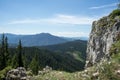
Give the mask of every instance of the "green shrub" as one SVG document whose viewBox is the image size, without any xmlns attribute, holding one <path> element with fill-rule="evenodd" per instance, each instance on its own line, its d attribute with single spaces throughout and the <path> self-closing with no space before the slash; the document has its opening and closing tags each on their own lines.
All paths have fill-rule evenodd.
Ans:
<svg viewBox="0 0 120 80">
<path fill-rule="evenodd" d="M 120 16 L 120 10 L 118 9 L 114 10 L 113 11 L 109 16 L 112 18 L 115 18 L 116 16 Z"/>
<path fill-rule="evenodd" d="M 120 40 L 119 40 L 115 43 L 114 43 L 110 49 L 110 55 L 114 56 L 114 54 L 119 54 L 120 52 Z"/>
<path fill-rule="evenodd" d="M 7 72 L 13 68 L 10 66 L 7 67 L 0 71 L 0 80 L 3 80 L 5 77 Z"/>
<path fill-rule="evenodd" d="M 118 66 L 118 63 L 110 62 L 110 63 L 108 61 L 104 62 L 101 66 L 100 71 L 99 69 L 100 73 L 99 77 L 100 79 L 101 80 L 118 80 L 118 76 L 115 74 L 115 70 Z"/>
</svg>

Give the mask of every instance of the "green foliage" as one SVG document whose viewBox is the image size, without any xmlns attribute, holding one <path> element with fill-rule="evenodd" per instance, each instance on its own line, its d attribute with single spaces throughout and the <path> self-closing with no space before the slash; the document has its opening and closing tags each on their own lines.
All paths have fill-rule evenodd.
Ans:
<svg viewBox="0 0 120 80">
<path fill-rule="evenodd" d="M 99 68 L 100 76 L 98 77 L 102 80 L 118 80 L 120 78 L 116 75 L 115 71 L 118 67 L 118 63 L 114 62 L 109 62 L 107 61 L 103 63 L 102 64 Z"/>
<path fill-rule="evenodd" d="M 120 53 L 120 40 L 119 40 L 115 43 L 114 43 L 110 49 L 110 54 L 114 56 L 114 54 Z"/>
<path fill-rule="evenodd" d="M 120 63 L 118 62 L 116 62 L 116 59 L 115 61 L 113 57 L 110 61 L 105 60 L 107 59 L 102 59 L 102 60 L 101 62 L 97 64 L 92 67 L 88 68 L 84 71 L 71 73 L 66 72 L 62 71 L 52 71 L 43 75 L 38 75 L 33 77 L 33 79 L 35 78 L 37 80 L 46 80 L 46 79 L 50 80 L 48 79 L 53 80 L 119 80 L 120 78 L 119 74 L 116 73 L 117 70 L 119 70 L 119 65 Z M 96 75 L 94 74 L 99 73 Z M 118 61 L 118 58 L 117 59 Z"/>
<path fill-rule="evenodd" d="M 115 23 L 119 20 L 120 20 L 120 9 L 115 9 L 117 10 L 113 10 L 112 13 L 109 14 L 109 16 L 102 17 L 101 19 L 95 22 L 94 22 L 92 26 L 93 26 L 92 31 L 93 32 L 95 32 L 97 36 L 99 36 L 105 34 L 107 29 L 110 29 L 111 30 Z"/>
<path fill-rule="evenodd" d="M 33 76 L 33 75 L 32 71 L 28 71 L 25 73 L 29 76 Z"/>
<path fill-rule="evenodd" d="M 59 71 L 52 71 L 46 74 L 42 75 L 35 76 L 33 77 L 37 79 L 35 80 L 43 80 L 47 79 L 50 80 L 48 79 L 53 80 L 119 80 L 120 78 L 119 74 L 116 73 L 117 70 L 119 70 L 119 65 L 120 63 L 118 62 L 116 62 L 120 56 L 118 58 L 117 57 L 115 61 L 114 58 L 113 58 L 109 61 L 105 59 L 101 59 L 103 60 L 99 63 L 98 63 L 92 67 L 88 68 L 84 71 L 71 73 L 64 72 L 62 71 L 63 72 Z M 94 74 L 99 73 L 96 75 Z M 116 56 L 118 56 L 117 54 Z"/>
<path fill-rule="evenodd" d="M 0 51 L 0 62 L 1 60 L 0 65 L 0 70 L 4 69 L 6 67 L 5 54 L 5 37 L 3 33 L 2 38 Z"/>
<path fill-rule="evenodd" d="M 33 79 L 40 80 L 47 80 L 45 79 L 50 80 L 119 80 L 120 78 L 119 74 L 116 73 L 116 70 L 119 70 L 119 63 L 117 62 L 113 59 L 112 59 L 109 61 L 105 60 L 107 59 L 102 59 L 102 60 L 101 62 L 97 64 L 92 67 L 86 69 L 86 70 L 79 72 L 70 73 L 62 71 L 52 71 L 43 75 L 38 75 L 33 77 Z M 94 74 L 99 73 L 96 75 Z"/>
<path fill-rule="evenodd" d="M 79 56 L 76 56 L 78 57 L 77 60 L 79 58 L 84 61 L 85 61 L 86 57 L 86 51 L 87 45 L 87 41 L 77 40 L 75 41 L 73 41 L 60 44 L 47 46 L 40 47 L 40 48 L 44 48 L 49 50 L 52 51 L 63 54 L 68 54 L 68 52 L 71 56 L 72 54 L 74 58 L 74 56 L 73 53 L 74 55 L 74 53 Z M 76 58 L 77 57 L 75 57 L 75 58 Z"/>
<path fill-rule="evenodd" d="M 65 71 L 72 72 L 80 70 L 83 70 L 84 68 L 85 63 L 84 59 L 85 61 L 85 56 L 86 54 L 84 50 L 86 50 L 86 46 L 87 42 L 85 41 L 86 42 L 79 41 L 75 41 L 73 44 L 72 42 L 66 43 L 65 47 L 64 45 L 62 44 L 59 48 L 59 52 L 55 51 L 50 51 L 46 49 L 40 49 L 36 47 L 26 47 L 22 48 L 21 40 L 20 42 L 19 40 L 19 44 L 17 48 L 12 48 L 6 49 L 4 50 L 8 50 L 10 55 L 9 58 L 11 58 L 10 62 L 9 62 L 12 67 L 15 68 L 21 65 L 18 63 L 21 63 L 20 61 L 22 60 L 22 64 L 27 68 L 29 68 L 28 64 L 29 65 L 31 65 L 34 74 L 37 74 L 38 69 L 42 69 L 47 65 L 51 67 L 55 70 L 61 70 Z M 40 59 L 36 60 L 38 58 L 33 58 L 34 54 L 36 54 L 37 52 L 37 57 Z M 63 48 L 60 48 L 61 47 L 64 46 Z M 33 66 L 36 65 L 37 67 Z M 7 43 L 7 38 L 6 41 Z M 79 49 L 80 48 L 82 49 Z M 36 62 L 37 61 L 39 62 Z"/>
<path fill-rule="evenodd" d="M 19 67 L 23 67 L 24 66 L 22 56 L 22 47 L 21 40 L 19 40 L 19 44 L 17 48 L 18 52 L 18 65 Z"/>
<path fill-rule="evenodd" d="M 5 37 L 5 58 L 6 66 L 9 66 L 10 65 L 10 61 L 11 61 L 9 52 L 8 47 L 9 46 L 8 43 L 8 39 L 9 38 Z"/>
<path fill-rule="evenodd" d="M 120 16 L 120 9 L 115 9 L 117 10 L 113 10 L 113 12 L 109 15 L 113 20 L 116 16 Z"/>
<path fill-rule="evenodd" d="M 0 71 L 0 80 L 4 80 L 7 72 L 13 68 L 10 66 L 5 67 L 3 70 Z"/>
<path fill-rule="evenodd" d="M 114 43 L 110 49 L 110 53 L 115 62 L 120 64 L 120 40 L 119 40 L 115 43 Z"/>
<path fill-rule="evenodd" d="M 12 59 L 11 64 L 12 68 L 17 68 L 18 66 L 18 61 L 17 63 L 18 59 L 17 54 L 14 54 Z"/>
<path fill-rule="evenodd" d="M 7 36 L 6 38 L 4 34 L 3 33 L 2 37 L 0 49 L 0 70 L 4 69 L 7 65 L 8 66 L 10 60 L 9 55 L 8 49 L 8 45 Z"/>
<path fill-rule="evenodd" d="M 28 67 L 27 62 L 27 58 L 24 53 L 22 57 L 23 62 L 23 66 L 27 69 Z"/>
<path fill-rule="evenodd" d="M 44 49 L 39 49 L 35 47 L 24 47 L 23 50 L 24 54 L 26 58 L 26 64 L 29 69 L 29 66 L 35 54 L 37 53 L 39 59 L 38 63 L 39 61 L 40 70 L 44 68 L 47 65 L 51 67 L 55 70 L 61 70 L 69 72 L 73 72 L 83 70 L 84 68 L 85 62 L 80 60 L 80 59 L 75 57 L 72 55 L 71 54 L 71 53 L 75 53 L 79 56 L 82 56 L 77 54 L 82 54 L 79 52 L 75 52 L 77 51 L 67 53 L 65 54 L 60 53 L 56 52 L 54 52 Z M 11 56 L 15 56 L 13 55 L 16 54 L 16 49 L 14 48 L 10 48 L 10 52 Z"/>
<path fill-rule="evenodd" d="M 32 60 L 30 64 L 30 69 L 32 69 L 32 71 L 36 76 L 38 73 L 39 67 L 38 56 L 36 53 Z"/>
</svg>

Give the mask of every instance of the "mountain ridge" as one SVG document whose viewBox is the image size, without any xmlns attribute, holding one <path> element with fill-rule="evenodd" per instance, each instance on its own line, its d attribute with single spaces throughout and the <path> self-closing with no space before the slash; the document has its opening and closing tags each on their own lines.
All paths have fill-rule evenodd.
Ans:
<svg viewBox="0 0 120 80">
<path fill-rule="evenodd" d="M 17 45 L 20 38 L 22 40 L 23 46 L 37 46 L 50 45 L 62 43 L 67 42 L 68 41 L 64 39 L 57 36 L 52 35 L 48 33 L 43 33 L 32 35 L 19 35 L 7 33 L 4 34 L 8 37 L 8 43 L 12 44 L 16 44 Z M 1 37 L 3 35 L 1 34 L 0 34 Z"/>
<path fill-rule="evenodd" d="M 71 41 L 78 40 L 85 40 L 85 41 L 89 38 L 85 37 L 70 37 L 72 38 L 66 37 L 61 37 L 53 35 L 49 33 L 42 33 L 27 35 L 13 34 L 11 33 L 4 33 L 6 37 L 7 35 L 8 39 L 8 43 L 10 43 L 11 47 L 13 43 L 13 45 L 17 45 L 20 38 L 22 40 L 23 46 L 41 46 L 52 45 L 59 44 Z M 3 34 L 0 34 L 0 39 L 2 35 Z"/>
</svg>

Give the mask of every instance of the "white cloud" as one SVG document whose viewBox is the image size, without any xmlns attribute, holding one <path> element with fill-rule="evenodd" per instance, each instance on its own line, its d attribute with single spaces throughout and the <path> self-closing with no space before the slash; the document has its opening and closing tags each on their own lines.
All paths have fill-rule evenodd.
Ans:
<svg viewBox="0 0 120 80">
<path fill-rule="evenodd" d="M 64 37 L 88 37 L 89 35 L 89 33 L 83 32 L 59 32 L 55 33 L 51 33 L 58 36 L 63 36 L 64 34 Z"/>
<path fill-rule="evenodd" d="M 118 3 L 114 3 L 110 4 L 104 5 L 91 7 L 88 9 L 96 9 L 107 8 L 117 6 Z"/>
<path fill-rule="evenodd" d="M 9 22 L 8 24 L 25 24 L 34 23 L 38 23 L 42 21 L 40 20 L 29 19 L 26 19 L 22 20 L 17 20 Z"/>
<path fill-rule="evenodd" d="M 75 24 L 82 25 L 87 25 L 92 24 L 93 21 L 97 19 L 93 17 L 81 16 L 77 16 L 67 15 L 59 14 L 57 15 L 53 16 L 55 17 L 50 18 L 36 19 L 29 19 L 17 20 L 9 22 L 9 24 L 42 24 L 40 23 L 44 24 L 42 23 L 53 24 L 70 24 L 77 25 Z"/>
</svg>

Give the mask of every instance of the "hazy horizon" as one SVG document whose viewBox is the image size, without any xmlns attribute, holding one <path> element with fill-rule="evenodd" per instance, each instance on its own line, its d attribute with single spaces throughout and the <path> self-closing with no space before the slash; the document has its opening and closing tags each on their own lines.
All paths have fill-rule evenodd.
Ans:
<svg viewBox="0 0 120 80">
<path fill-rule="evenodd" d="M 17 36 L 21 35 L 25 36 L 26 35 L 35 35 L 44 34 L 48 34 L 59 37 L 72 38 L 83 38 L 81 37 L 86 38 L 90 38 L 87 36 L 77 36 L 79 37 L 73 36 L 61 36 L 49 33 L 42 32 L 40 33 L 35 33 L 31 34 L 33 33 L 29 34 L 22 34 L 10 33 L 0 33 L 0 34 L 4 34 L 7 35 L 5 34 L 14 35 L 19 35 Z"/>
</svg>

